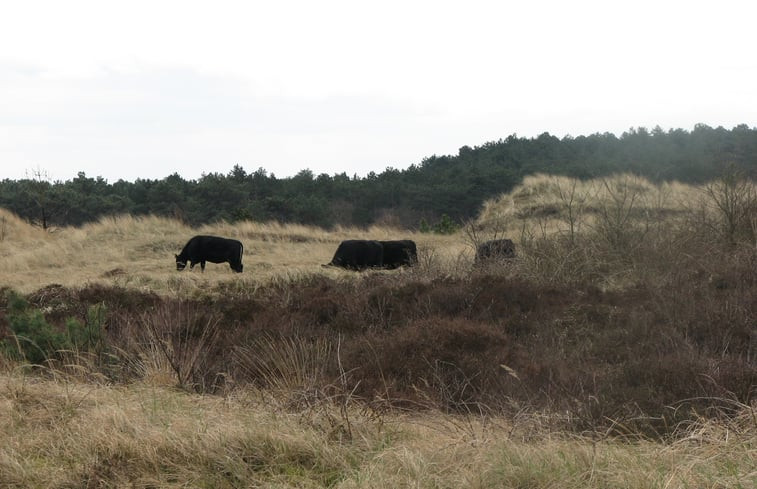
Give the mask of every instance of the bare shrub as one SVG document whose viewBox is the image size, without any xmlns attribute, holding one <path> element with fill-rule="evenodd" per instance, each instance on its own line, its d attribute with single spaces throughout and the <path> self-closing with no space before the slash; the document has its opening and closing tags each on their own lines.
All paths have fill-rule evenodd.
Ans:
<svg viewBox="0 0 757 489">
<path fill-rule="evenodd" d="M 630 176 L 611 180 L 604 179 L 601 183 L 610 199 L 601 201 L 596 209 L 597 219 L 593 227 L 596 236 L 606 244 L 610 251 L 623 255 L 629 253 L 644 240 L 648 229 L 635 219 L 638 215 L 643 197 L 643 189 Z"/>
<path fill-rule="evenodd" d="M 521 248 L 518 259 L 519 263 L 518 270 L 520 275 L 539 283 L 568 285 L 594 282 L 601 277 L 605 276 L 608 270 L 607 264 L 594 248 L 595 243 L 583 235 L 565 236 L 549 236 L 524 230 L 520 240 Z"/>
<path fill-rule="evenodd" d="M 570 243 L 574 245 L 577 235 L 581 232 L 586 216 L 586 209 L 594 199 L 596 192 L 591 189 L 586 190 L 584 185 L 577 179 L 570 179 L 566 182 L 559 178 L 553 178 L 552 185 L 557 196 L 560 210 L 559 215 L 562 220 L 567 227 L 565 230 L 560 230 L 560 234 L 567 234 Z"/>
<path fill-rule="evenodd" d="M 708 206 L 714 210 L 717 216 L 717 220 L 712 225 L 727 243 L 734 243 L 742 241 L 757 245 L 757 190 L 754 183 L 746 178 L 744 174 L 732 166 L 724 172 L 718 180 L 704 186 L 704 191 Z"/>
</svg>

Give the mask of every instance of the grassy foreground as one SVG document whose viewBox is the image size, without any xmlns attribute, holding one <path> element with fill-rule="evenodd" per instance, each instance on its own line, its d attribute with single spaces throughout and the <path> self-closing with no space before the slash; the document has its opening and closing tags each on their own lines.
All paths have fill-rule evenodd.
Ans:
<svg viewBox="0 0 757 489">
<path fill-rule="evenodd" d="M 453 416 L 430 412 L 412 415 L 389 414 L 369 416 L 357 405 L 336 406 L 326 403 L 304 410 L 287 409 L 266 393 L 241 389 L 223 397 L 194 395 L 168 388 L 140 384 L 118 387 L 51 376 L 44 379 L 6 372 L 0 378 L 0 487 L 14 488 L 87 487 L 304 487 L 373 488 L 400 487 L 435 488 L 753 488 L 757 483 L 757 426 L 754 412 L 745 408 L 739 416 L 726 422 L 702 421 L 682 428 L 675 442 L 665 444 L 636 439 L 608 439 L 597 433 L 581 436 L 550 432 L 535 418 L 508 420 L 479 416 Z"/>
</svg>

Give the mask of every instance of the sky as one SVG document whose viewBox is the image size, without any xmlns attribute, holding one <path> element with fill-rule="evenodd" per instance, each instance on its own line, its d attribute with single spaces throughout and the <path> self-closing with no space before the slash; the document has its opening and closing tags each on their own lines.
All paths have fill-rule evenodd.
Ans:
<svg viewBox="0 0 757 489">
<path fill-rule="evenodd" d="M 19 179 L 40 173 L 52 181 L 74 179 L 79 171 L 109 180 L 161 179 L 176 172 L 190 180 L 215 172 L 227 174 L 237 164 L 251 172 L 261 167 L 281 178 L 306 169 L 319 173 L 359 175 L 418 164 L 431 155 L 457 154 L 460 147 L 479 145 L 511 136 L 534 137 L 545 132 L 561 137 L 611 132 L 619 135 L 633 127 L 691 130 L 698 123 L 729 129 L 739 124 L 757 127 L 757 30 L 753 28 L 757 5 L 750 1 L 583 0 L 463 1 L 225 1 L 78 1 L 0 1 L 0 179 Z"/>
</svg>

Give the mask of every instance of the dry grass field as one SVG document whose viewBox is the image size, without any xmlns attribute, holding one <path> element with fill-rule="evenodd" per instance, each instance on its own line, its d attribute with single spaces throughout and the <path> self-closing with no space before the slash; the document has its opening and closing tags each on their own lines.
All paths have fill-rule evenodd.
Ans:
<svg viewBox="0 0 757 489">
<path fill-rule="evenodd" d="M 0 243 L 0 275 L 3 284 L 26 293 L 52 283 L 75 287 L 96 283 L 140 288 L 167 294 L 181 294 L 185 291 L 224 281 L 241 282 L 253 287 L 257 284 L 315 274 L 322 274 L 334 277 L 355 275 L 338 269 L 321 267 L 330 261 L 339 243 L 345 239 L 413 239 L 425 253 L 454 258 L 461 254 L 472 254 L 472 248 L 459 236 L 428 235 L 387 228 L 321 230 L 317 228 L 289 224 L 244 222 L 232 224 L 219 223 L 194 229 L 174 220 L 152 216 L 141 217 L 125 216 L 111 217 L 77 228 L 63 228 L 44 233 L 0 208 L 0 220 L 6 223 L 4 236 Z M 203 274 L 198 265 L 194 270 L 176 271 L 174 255 L 179 253 L 188 239 L 197 234 L 211 234 L 237 239 L 243 242 L 245 272 L 238 276 L 225 264 L 208 263 Z"/>
<path fill-rule="evenodd" d="M 449 236 L 386 228 L 328 230 L 276 223 L 218 223 L 195 229 L 166 218 L 118 216 L 80 227 L 40 231 L 0 208 L 0 333 L 7 337 L 0 355 L 0 487 L 117 487 L 716 488 L 757 488 L 757 194 L 753 183 L 721 181 L 697 188 L 678 184 L 656 185 L 631 176 L 584 182 L 537 174 L 510 193 L 484 204 L 480 217 Z M 409 270 L 351 272 L 326 267 L 341 239 L 415 239 L 419 249 L 419 265 Z M 227 264 L 208 264 L 205 272 L 175 270 L 174 256 L 195 233 L 237 238 L 245 244 L 244 273 L 236 275 Z M 26 340 L 7 336 L 12 326 L 48 325 L 63 331 L 83 325 L 88 336 L 58 352 L 32 345 L 48 357 L 33 368 L 12 352 Z M 474 244 L 496 237 L 512 237 L 518 249 L 518 259 L 474 267 Z"/>
</svg>

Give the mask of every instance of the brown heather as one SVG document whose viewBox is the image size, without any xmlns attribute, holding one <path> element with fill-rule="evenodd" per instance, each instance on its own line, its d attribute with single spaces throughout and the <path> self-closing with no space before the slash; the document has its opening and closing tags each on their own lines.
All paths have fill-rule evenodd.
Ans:
<svg viewBox="0 0 757 489">
<path fill-rule="evenodd" d="M 19 291 L 59 329 L 72 317 L 87 323 L 91 306 L 105 306 L 106 349 L 58 353 L 44 365 L 31 368 L 0 358 L 0 487 L 643 487 L 757 487 L 757 422 L 755 394 L 757 383 L 757 199 L 753 183 L 726 179 L 698 188 L 675 184 L 655 185 L 631 176 L 588 182 L 537 175 L 510 194 L 486 204 L 480 217 L 453 236 L 425 235 L 388 228 L 325 230 L 273 223 L 222 223 L 193 230 L 168 218 L 123 216 L 45 234 L 1 210 L 0 286 Z M 340 240 L 359 237 L 415 239 L 421 258 L 414 270 L 354 272 L 324 268 Z M 173 256 L 194 233 L 235 237 L 245 243 L 245 273 L 236 275 L 225 265 L 208 264 L 206 271 L 175 272 Z M 516 240 L 518 259 L 473 266 L 473 244 L 502 235 Z M 7 295 L 0 300 L 0 335 L 8 334 Z"/>
</svg>

